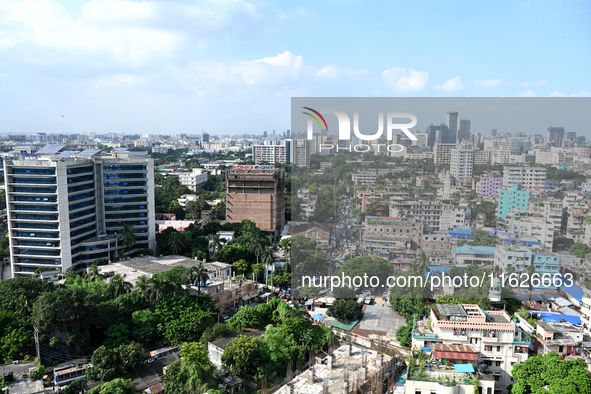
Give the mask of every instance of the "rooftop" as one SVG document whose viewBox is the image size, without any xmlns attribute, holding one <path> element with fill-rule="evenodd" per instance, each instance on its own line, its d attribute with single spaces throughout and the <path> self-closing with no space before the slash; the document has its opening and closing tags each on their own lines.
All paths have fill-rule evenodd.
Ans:
<svg viewBox="0 0 591 394">
<path fill-rule="evenodd" d="M 495 255 L 496 247 L 478 246 L 473 246 L 465 244 L 464 246 L 458 247 L 454 249 L 455 254 L 486 255 Z"/>
</svg>

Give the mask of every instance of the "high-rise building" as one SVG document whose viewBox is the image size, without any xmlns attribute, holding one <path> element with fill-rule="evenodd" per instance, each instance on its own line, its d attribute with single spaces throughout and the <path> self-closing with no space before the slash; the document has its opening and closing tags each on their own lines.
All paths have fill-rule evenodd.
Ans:
<svg viewBox="0 0 591 394">
<path fill-rule="evenodd" d="M 451 150 L 456 148 L 456 144 L 435 143 L 433 150 L 434 154 L 434 164 L 438 165 L 445 164 L 450 164 Z"/>
<path fill-rule="evenodd" d="M 202 134 L 202 143 L 205 144 L 210 142 L 209 134 L 207 132 L 203 131 Z"/>
<path fill-rule="evenodd" d="M 449 130 L 449 133 L 454 135 L 456 139 L 457 140 L 453 142 L 457 142 L 458 132 L 459 128 L 458 117 L 458 112 L 452 111 L 448 112 L 447 111 L 446 121 L 446 125 Z"/>
<path fill-rule="evenodd" d="M 291 150 L 290 155 L 291 161 L 295 166 L 304 167 L 309 167 L 310 163 L 311 141 L 306 139 L 293 139 L 290 146 Z"/>
<path fill-rule="evenodd" d="M 287 145 L 269 144 L 263 145 L 256 145 L 252 147 L 253 159 L 255 164 L 260 164 L 264 162 L 271 164 L 279 163 L 284 164 L 288 162 Z"/>
<path fill-rule="evenodd" d="M 447 125 L 443 124 L 442 123 L 439 127 L 440 135 L 439 142 L 443 144 L 455 144 L 457 141 L 457 130 L 451 130 Z"/>
<path fill-rule="evenodd" d="M 454 182 L 456 186 L 457 185 L 464 180 L 472 178 L 473 174 L 474 156 L 474 150 L 470 149 L 451 149 L 450 154 L 450 172 Z"/>
<path fill-rule="evenodd" d="M 254 166 L 234 166 L 234 168 L 227 171 L 226 214 L 226 220 L 231 223 L 238 223 L 245 219 L 253 220 L 258 228 L 278 239 L 285 222 L 285 175 L 283 169 L 274 169 L 256 170 Z"/>
<path fill-rule="evenodd" d="M 290 129 L 288 129 L 286 133 L 286 137 L 289 138 L 291 137 Z"/>
<path fill-rule="evenodd" d="M 566 135 L 566 139 L 574 142 L 576 141 L 577 133 L 575 132 L 567 132 Z"/>
<path fill-rule="evenodd" d="M 267 131 L 264 131 L 263 133 L 263 137 L 266 138 L 268 137 L 268 135 Z"/>
<path fill-rule="evenodd" d="M 497 130 L 498 129 L 495 128 L 491 129 L 491 133 L 490 135 L 494 137 L 497 136 Z"/>
<path fill-rule="evenodd" d="M 181 173 L 179 176 L 179 184 L 186 186 L 193 191 L 196 191 L 201 189 L 208 179 L 208 172 L 201 168 L 193 168 L 191 172 Z"/>
<path fill-rule="evenodd" d="M 46 145 L 31 158 L 4 161 L 9 239 L 10 243 L 10 259 L 13 277 L 31 276 L 38 268 L 63 273 L 70 268 L 79 271 L 89 266 L 97 259 L 112 260 L 120 249 L 126 248 L 121 239 L 124 224 L 131 225 L 136 238 L 130 252 L 144 248 L 155 250 L 154 174 L 153 159 L 147 156 L 145 152 L 130 152 L 125 148 L 115 148 L 109 155 L 96 149 L 87 149 L 81 152 L 63 151 L 64 145 Z"/>
<path fill-rule="evenodd" d="M 548 130 L 548 135 L 547 140 L 548 144 L 554 146 L 558 147 L 562 147 L 562 143 L 564 138 L 565 132 L 565 131 L 564 127 L 549 127 Z"/>
<path fill-rule="evenodd" d="M 470 120 L 465 118 L 461 118 L 459 121 L 458 137 L 458 141 L 465 140 L 470 140 L 471 136 L 470 128 L 471 122 Z"/>
<path fill-rule="evenodd" d="M 440 126 L 436 126 L 432 124 L 431 124 L 425 128 L 425 134 L 427 134 L 427 146 L 432 148 L 434 145 L 436 141 L 436 134 L 439 129 L 440 131 Z"/>
</svg>

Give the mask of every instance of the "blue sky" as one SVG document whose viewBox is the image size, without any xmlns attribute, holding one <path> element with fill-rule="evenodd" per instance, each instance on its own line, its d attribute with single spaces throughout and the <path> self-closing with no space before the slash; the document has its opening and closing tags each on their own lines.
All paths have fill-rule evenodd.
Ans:
<svg viewBox="0 0 591 394">
<path fill-rule="evenodd" d="M 0 0 L 0 133 L 61 132 L 63 122 L 66 132 L 167 133 L 199 133 L 202 129 L 214 134 L 237 134 L 289 129 L 291 96 L 458 97 L 591 96 L 591 2 L 582 0 L 506 2 L 442 1 L 405 2 L 399 1 L 370 2 L 357 0 L 291 1 L 222 0 L 210 1 L 118 1 Z"/>
</svg>

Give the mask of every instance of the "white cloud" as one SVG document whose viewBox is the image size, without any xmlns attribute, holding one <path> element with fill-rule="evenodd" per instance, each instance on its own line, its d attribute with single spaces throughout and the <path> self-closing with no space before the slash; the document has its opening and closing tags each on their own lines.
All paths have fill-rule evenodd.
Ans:
<svg viewBox="0 0 591 394">
<path fill-rule="evenodd" d="M 566 94 L 561 92 L 555 91 L 551 93 L 550 92 L 549 97 L 589 97 L 591 96 L 591 92 L 586 91 L 582 91 L 578 93 Z"/>
<path fill-rule="evenodd" d="M 408 73 L 405 68 L 392 68 L 382 72 L 382 78 L 387 85 L 393 90 L 397 92 L 404 92 L 419 91 L 424 89 L 429 79 L 428 72 L 409 69 Z"/>
<path fill-rule="evenodd" d="M 532 90 L 526 90 L 528 91 L 524 91 L 518 94 L 518 97 L 537 97 L 536 93 Z"/>
<path fill-rule="evenodd" d="M 341 74 L 341 70 L 337 67 L 332 65 L 328 65 L 328 66 L 323 67 L 316 72 L 316 76 L 320 78 L 336 78 L 340 76 Z"/>
<path fill-rule="evenodd" d="M 117 87 L 122 86 L 129 87 L 133 87 L 144 84 L 146 82 L 144 78 L 138 76 L 125 74 L 119 74 L 115 75 L 111 75 L 98 78 L 94 81 L 94 86 L 98 88 L 109 87 Z"/>
<path fill-rule="evenodd" d="M 521 86 L 525 88 L 531 88 L 544 86 L 549 84 L 549 82 L 545 79 L 543 79 L 537 82 L 527 82 L 521 83 Z"/>
<path fill-rule="evenodd" d="M 0 0 L 0 50 L 12 49 L 29 61 L 40 63 L 80 61 L 86 63 L 109 64 L 113 62 L 136 65 L 145 64 L 151 61 L 174 57 L 190 42 L 196 42 L 203 46 L 202 40 L 223 29 L 232 29 L 238 24 L 259 18 L 256 7 L 243 0 L 219 0 L 192 5 L 188 5 L 171 2 L 95 0 L 82 4 L 77 12 L 70 13 L 55 0 Z"/>
<path fill-rule="evenodd" d="M 550 92 L 549 97 L 565 97 L 567 96 L 563 93 L 556 91 L 555 91 L 551 93 Z"/>
<path fill-rule="evenodd" d="M 474 83 L 476 87 L 481 88 L 492 88 L 500 86 L 503 82 L 503 80 L 498 80 L 495 79 L 491 80 L 475 80 Z"/>
<path fill-rule="evenodd" d="M 436 90 L 449 91 L 456 91 L 464 89 L 464 85 L 461 81 L 460 77 L 454 77 L 456 78 L 452 78 L 447 81 L 442 85 L 438 85 L 434 86 L 435 91 Z"/>
</svg>

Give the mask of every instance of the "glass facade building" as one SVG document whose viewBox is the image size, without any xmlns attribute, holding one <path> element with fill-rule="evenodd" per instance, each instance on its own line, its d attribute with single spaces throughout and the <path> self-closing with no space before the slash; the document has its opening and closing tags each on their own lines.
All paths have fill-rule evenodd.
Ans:
<svg viewBox="0 0 591 394">
<path fill-rule="evenodd" d="M 4 161 L 11 268 L 14 277 L 30 276 L 39 268 L 58 269 L 63 273 L 71 267 L 80 272 L 97 259 L 112 260 L 123 247 L 121 236 L 124 223 L 132 225 L 137 241 L 131 251 L 144 248 L 155 250 L 155 219 L 153 159 L 145 155 L 131 155 L 126 149 L 117 149 L 108 154 L 95 150 L 88 150 L 80 152 L 60 152 L 64 145 L 48 145 L 40 150 L 35 157 L 26 156 L 21 159 Z"/>
</svg>

